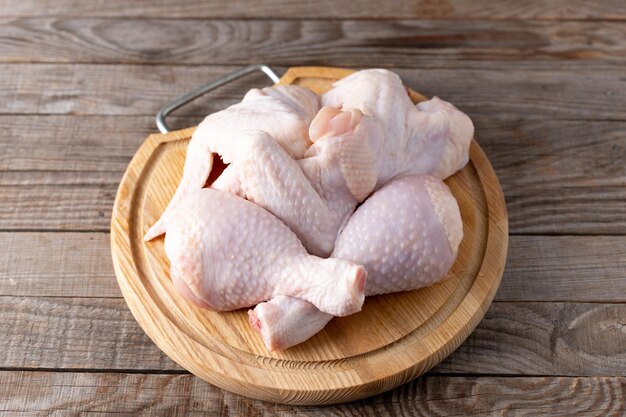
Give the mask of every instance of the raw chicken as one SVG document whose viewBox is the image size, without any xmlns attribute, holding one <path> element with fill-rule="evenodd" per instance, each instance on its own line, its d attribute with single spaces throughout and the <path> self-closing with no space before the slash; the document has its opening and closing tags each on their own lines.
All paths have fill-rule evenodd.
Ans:
<svg viewBox="0 0 626 417">
<path fill-rule="evenodd" d="M 445 101 L 436 98 L 413 106 L 398 76 L 386 70 L 368 70 L 359 72 L 337 83 L 335 89 L 323 96 L 323 100 L 330 100 L 328 95 L 339 89 L 344 95 L 355 89 L 355 95 L 347 97 L 342 106 L 358 105 L 376 117 L 367 116 L 357 109 L 340 110 L 332 107 L 323 107 L 312 121 L 308 135 L 314 143 L 299 162 L 300 170 L 289 156 L 269 140 L 248 152 L 238 147 L 238 158 L 212 186 L 216 188 L 235 193 L 262 206 L 287 224 L 297 234 L 310 254 L 327 257 L 332 251 L 337 234 L 354 210 L 371 192 L 395 177 L 410 174 L 431 174 L 443 179 L 467 164 L 469 144 L 473 135 L 473 125 L 467 116 Z M 387 111 L 396 109 L 394 102 L 399 102 L 398 111 Z M 369 88 L 370 83 L 380 88 Z"/>
<path fill-rule="evenodd" d="M 474 133 L 474 127 L 470 118 L 450 103 L 435 97 L 429 100 L 416 104 L 416 111 L 410 112 L 407 123 L 409 138 L 407 144 L 395 159 L 395 170 L 385 167 L 382 171 L 388 171 L 392 177 L 411 174 L 428 174 L 441 179 L 447 178 L 463 168 L 469 160 L 469 149 Z M 380 176 L 379 181 L 385 182 L 384 176 Z"/>
<path fill-rule="evenodd" d="M 220 311 L 232 310 L 253 305 L 279 295 L 286 295 L 307 300 L 321 310 L 334 315 L 348 315 L 360 310 L 363 302 L 366 273 L 364 267 L 347 260 L 335 259 L 323 259 L 307 254 L 303 246 L 289 228 L 265 210 L 254 204 L 229 193 L 211 189 L 201 189 L 185 197 L 173 213 L 165 240 L 165 249 L 171 264 L 170 273 L 175 286 L 183 296 L 202 307 Z"/>
<path fill-rule="evenodd" d="M 416 289 L 431 285 L 443 278 L 454 262 L 463 233 L 459 207 L 446 185 L 434 177 L 423 175 L 411 175 L 394 180 L 377 191 L 358 208 L 338 237 L 332 257 L 352 260 L 366 267 L 368 276 L 365 292 L 367 296 Z M 250 323 L 260 334 L 269 350 L 284 349 L 302 342 L 315 334 L 325 326 L 333 316 L 318 310 L 313 304 L 297 298 L 280 296 L 261 304 L 249 312 Z"/>
<path fill-rule="evenodd" d="M 397 176 L 409 174 L 432 174 L 444 179 L 464 166 L 468 159 L 468 149 L 473 133 L 473 126 L 469 118 L 450 104 L 436 98 L 413 106 L 398 76 L 386 70 L 365 70 L 336 83 L 336 88 L 323 96 L 324 100 L 334 103 L 333 92 L 351 93 L 342 103 L 344 111 L 331 107 L 322 107 L 311 123 L 308 134 L 313 143 L 299 162 L 299 169 L 291 158 L 268 138 L 246 149 L 241 139 L 232 153 L 233 163 L 212 186 L 216 188 L 235 193 L 263 207 L 285 222 L 296 234 L 310 253 L 319 256 L 328 256 L 332 251 L 337 234 L 354 210 L 372 191 Z M 350 106 L 359 106 L 376 117 L 371 117 Z"/>
<path fill-rule="evenodd" d="M 429 174 L 441 179 L 446 178 L 462 168 L 469 160 L 469 146 L 475 130 L 470 119 L 451 104 L 436 97 L 416 105 L 412 103 L 398 75 L 390 71 L 382 69 L 371 69 L 356 72 L 334 83 L 333 88 L 322 95 L 322 105 L 344 110 L 359 109 L 365 114 L 373 117 L 381 123 L 384 134 L 381 152 L 378 156 L 376 163 L 378 174 L 376 188 L 379 188 L 394 177 L 411 174 Z"/>
<path fill-rule="evenodd" d="M 301 166 L 312 183 L 318 187 L 321 194 L 327 196 L 338 193 L 349 194 L 358 202 L 362 202 L 373 190 L 377 180 L 376 160 L 382 150 L 383 136 L 382 125 L 375 119 L 365 115 L 357 109 L 342 111 L 338 109 L 327 107 L 323 107 L 313 120 L 309 130 L 310 139 L 315 143 L 306 151 L 305 158 L 301 160 Z"/>
<path fill-rule="evenodd" d="M 263 207 L 283 221 L 295 232 L 310 253 L 319 256 L 329 256 L 338 232 L 359 203 L 363 201 L 372 191 L 394 177 L 409 173 L 431 173 L 442 178 L 453 173 L 465 163 L 468 157 L 467 146 L 473 134 L 473 126 L 467 117 L 449 104 L 437 98 L 415 107 L 410 101 L 398 76 L 386 70 L 365 70 L 352 75 L 337 83 L 335 88 L 323 96 L 326 101 L 344 105 L 345 111 L 328 107 L 322 108 L 311 123 L 309 135 L 314 143 L 306 152 L 298 167 L 292 160 L 295 152 L 284 151 L 269 138 L 262 138 L 258 131 L 237 131 L 237 138 L 212 141 L 213 150 L 231 164 L 214 184 L 215 188 L 235 193 Z M 187 161 L 184 172 L 190 178 L 201 173 L 199 178 L 191 182 L 183 179 L 177 192 L 184 195 L 186 183 L 196 186 L 206 180 L 207 167 L 200 167 L 207 159 L 192 154 L 211 155 L 206 151 L 195 152 L 190 144 Z M 208 123 L 210 117 L 198 128 L 208 130 L 221 127 L 215 123 Z M 145 237 L 150 238 L 165 228 L 156 224 Z M 340 103 L 335 102 L 335 93 L 351 94 Z M 349 106 L 357 106 L 376 117 L 364 116 L 362 112 Z M 313 103 L 302 108 L 310 110 L 317 108 Z M 174 207 L 179 196 L 175 195 L 170 205 Z M 246 97 L 258 95 L 258 90 L 253 90 Z M 213 137 L 208 132 L 201 137 Z M 277 142 L 284 143 L 284 139 L 277 138 Z"/>
<path fill-rule="evenodd" d="M 268 133 L 293 159 L 302 157 L 311 143 L 308 137 L 308 127 L 319 108 L 319 98 L 308 89 L 292 85 L 270 87 L 262 89 L 252 89 L 246 94 L 241 102 L 221 111 L 207 116 L 194 133 L 187 150 L 183 176 L 176 192 L 160 219 L 153 225 L 145 236 L 145 240 L 149 240 L 165 232 L 171 215 L 184 196 L 203 187 L 211 171 L 213 163 L 213 153 L 220 154 L 225 163 L 229 163 L 235 156 L 242 136 L 249 136 L 261 132 Z"/>
<path fill-rule="evenodd" d="M 311 137 L 315 142 L 300 161 L 295 161 L 268 135 L 250 135 L 246 139 L 240 138 L 236 151 L 232 155 L 232 163 L 215 182 L 212 187 L 239 195 L 265 208 L 288 225 L 303 243 L 309 253 L 320 256 L 327 256 L 331 253 L 339 230 L 353 212 L 357 204 L 370 194 L 376 182 L 374 162 L 377 151 L 376 145 L 381 143 L 382 131 L 378 122 L 356 110 L 342 112 L 333 110 L 332 115 L 322 109 L 311 124 Z"/>
</svg>

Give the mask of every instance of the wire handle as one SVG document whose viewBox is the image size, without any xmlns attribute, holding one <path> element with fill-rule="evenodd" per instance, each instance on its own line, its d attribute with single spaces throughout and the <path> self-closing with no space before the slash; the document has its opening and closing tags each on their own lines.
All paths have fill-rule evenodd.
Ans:
<svg viewBox="0 0 626 417">
<path fill-rule="evenodd" d="M 243 76 L 259 70 L 268 76 L 272 82 L 277 83 L 280 78 L 268 65 L 258 64 L 248 66 L 227 74 L 219 79 L 210 82 L 178 98 L 162 107 L 156 115 L 156 125 L 161 133 L 168 133 L 170 130 L 165 119 L 170 113 L 201 96 L 223 85 L 233 81 Z"/>
</svg>

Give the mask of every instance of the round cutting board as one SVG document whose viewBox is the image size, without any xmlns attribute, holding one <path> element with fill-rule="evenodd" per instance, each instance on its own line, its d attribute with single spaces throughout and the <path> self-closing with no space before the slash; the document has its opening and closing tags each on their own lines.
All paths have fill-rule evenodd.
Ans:
<svg viewBox="0 0 626 417">
<path fill-rule="evenodd" d="M 181 179 L 186 147 L 193 132 L 192 128 L 174 132 L 149 136 L 133 158 L 119 186 L 113 212 L 111 230 L 112 255 L 118 282 L 128 306 L 144 331 L 170 358 L 199 377 L 226 390 L 268 401 L 293 404 L 328 404 L 358 399 L 383 392 L 411 380 L 435 366 L 461 344 L 483 317 L 497 290 L 504 267 L 508 242 L 508 223 L 503 195 L 493 168 L 477 143 L 472 143 L 470 152 L 471 160 L 464 169 L 446 181 L 459 203 L 464 227 L 464 235 L 456 262 L 444 281 L 426 289 L 367 298 L 362 312 L 351 316 L 333 319 L 323 331 L 304 343 L 284 351 L 269 352 L 248 324 L 246 309 L 225 313 L 212 312 L 195 307 L 177 293 L 169 279 L 169 263 L 164 251 L 163 237 L 145 243 L 142 237 L 164 210 Z M 329 89 L 332 83 L 353 71 L 347 69 L 312 67 L 290 68 L 278 83 L 304 85 L 319 94 Z M 410 90 L 411 99 L 416 102 L 426 98 Z"/>
</svg>

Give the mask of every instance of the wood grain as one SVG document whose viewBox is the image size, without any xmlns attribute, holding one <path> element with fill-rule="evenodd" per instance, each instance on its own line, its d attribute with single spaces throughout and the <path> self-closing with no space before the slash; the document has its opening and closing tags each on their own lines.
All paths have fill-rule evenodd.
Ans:
<svg viewBox="0 0 626 417">
<path fill-rule="evenodd" d="M 479 322 L 494 297 L 502 275 L 508 246 L 508 225 L 505 206 L 499 183 L 487 158 L 475 142 L 470 145 L 468 166 L 445 181 L 458 202 L 463 222 L 463 237 L 456 260 L 444 282 L 424 289 L 370 298 L 360 313 L 334 320 L 320 332 L 302 344 L 283 351 L 268 352 L 257 335 L 250 328 L 245 310 L 222 313 L 200 309 L 186 301 L 172 285 L 162 238 L 147 242 L 142 238 L 168 204 L 182 176 L 186 146 L 194 129 L 149 136 L 134 156 L 121 181 L 115 200 L 111 223 L 111 248 L 115 273 L 126 303 L 145 332 L 168 356 L 199 377 L 222 388 L 254 398 L 290 404 L 330 404 L 363 398 L 391 389 L 420 375 L 436 365 L 461 343 Z M 329 89 L 333 82 L 355 71 L 328 67 L 293 67 L 285 73 L 277 84 L 304 86 L 319 94 Z M 408 93 L 415 104 L 426 99 L 410 89 Z"/>
<path fill-rule="evenodd" d="M 525 236 L 510 236 L 507 262 L 501 284 L 494 300 L 503 301 L 626 302 L 626 281 L 623 274 L 626 269 L 626 236 Z M 115 279 L 110 257 L 109 233 L 94 233 L 6 232 L 0 234 L 0 296 L 57 297 L 122 297 Z"/>
<path fill-rule="evenodd" d="M 475 117 L 476 135 L 492 161 L 501 181 L 506 198 L 512 233 L 596 234 L 624 234 L 626 230 L 626 205 L 622 204 L 626 199 L 626 135 L 619 124 L 610 123 L 602 124 L 585 121 L 562 123 L 545 122 L 534 120 L 494 120 Z"/>
<path fill-rule="evenodd" d="M 6 64 L 0 66 L 0 98 L 4 104 L 0 104 L 0 113 L 23 114 L 70 114 L 79 115 L 88 114 L 111 115 L 154 115 L 164 104 L 196 87 L 233 70 L 235 67 L 199 67 L 100 65 L 60 65 Z M 198 114 L 198 106 L 202 105 L 207 114 L 240 100 L 247 89 L 256 86 L 269 84 L 264 76 L 254 75 L 234 82 L 186 108 L 192 114 Z"/>
<path fill-rule="evenodd" d="M 492 304 L 485 317 L 474 332 L 452 355 L 430 372 L 435 374 L 516 375 L 560 375 L 581 376 L 626 375 L 626 336 L 623 330 L 623 319 L 626 315 L 626 305 L 606 303 L 497 302 Z M 116 299 L 45 297 L 5 297 L 0 297 L 0 317 L 11 319 L 0 320 L 0 350 L 0 368 L 82 369 L 96 371 L 170 372 L 182 369 L 163 354 L 143 332 L 122 300 Z"/>
<path fill-rule="evenodd" d="M 31 172 L 5 171 L 0 173 L 0 229 L 21 231 L 22 230 L 70 230 L 107 231 L 106 225 L 109 221 L 117 183 L 122 175 L 103 172 L 82 172 L 80 176 L 71 171 L 37 171 Z"/>
<path fill-rule="evenodd" d="M 22 171 L 26 175 L 35 171 L 54 171 L 91 172 L 107 173 L 119 180 L 132 157 L 147 135 L 156 131 L 154 116 L 101 116 L 95 115 L 85 116 L 63 115 L 26 115 L 16 116 L 0 115 L 0 147 L 4 148 L 0 156 L 0 171 Z M 166 119 L 171 126 L 181 128 L 188 127 L 201 122 L 201 117 L 173 117 Z"/>
<path fill-rule="evenodd" d="M 12 233 L 0 233 L 0 296 L 26 296 L 35 297 L 39 296 L 117 298 L 121 298 L 121 293 L 114 278 L 113 268 L 110 257 L 110 237 L 108 233 Z"/>
<path fill-rule="evenodd" d="M 608 120 L 626 120 L 626 80 L 621 63 L 592 65 L 578 68 L 574 73 L 557 60 L 521 65 L 517 62 L 501 62 L 479 68 L 432 68 L 416 69 L 394 68 L 407 85 L 427 96 L 437 95 L 453 103 L 474 118 L 481 116 L 513 116 L 518 118 Z M 0 64 L 0 113 L 15 114 L 35 114 L 153 115 L 167 102 L 238 67 L 228 66 L 125 65 L 61 64 Z M 246 90 L 253 86 L 268 85 L 268 80 L 262 74 L 245 78 L 221 88 L 181 110 L 178 115 L 203 116 L 241 99 Z M 281 73 L 285 68 L 276 67 Z M 370 59 L 365 65 L 373 65 Z"/>
<path fill-rule="evenodd" d="M 3 336 L 0 340 L 0 368 L 48 368 L 132 370 L 180 370 L 180 368 L 160 351 L 137 325 L 123 300 L 117 299 L 42 297 L 0 297 L 0 332 Z"/>
<path fill-rule="evenodd" d="M 626 236 L 512 236 L 503 279 L 495 300 L 512 301 L 567 301 L 626 302 Z"/>
<path fill-rule="evenodd" d="M 626 192 L 626 122 L 549 120 L 475 115 L 476 138 L 492 161 L 507 199 L 511 233 L 556 234 L 626 234 Z M 153 117 L 39 115 L 35 116 L 0 116 L 0 145 L 4 150 L 0 156 L 0 230 L 108 230 L 114 192 L 125 168 L 144 137 L 155 130 Z M 198 123 L 199 117 L 172 118 L 172 126 L 185 127 Z"/>
<path fill-rule="evenodd" d="M 167 358 L 145 337 L 120 299 L 99 299 L 120 296 L 112 280 L 106 233 L 48 233 L 35 230 L 107 230 L 114 185 L 144 137 L 154 130 L 153 113 L 166 101 L 207 80 L 244 63 L 262 60 L 278 65 L 402 66 L 430 71 L 404 70 L 426 94 L 439 94 L 471 112 L 481 143 L 503 183 L 514 233 L 626 234 L 624 203 L 626 134 L 623 78 L 625 2 L 475 0 L 312 2 L 234 0 L 229 2 L 157 1 L 0 0 L 0 63 L 41 63 L 0 67 L 0 229 L 36 232 L 0 234 L 0 367 L 59 368 L 63 373 L 19 370 L 0 371 L 0 414 L 9 416 L 54 415 L 156 415 L 289 416 L 506 415 L 621 416 L 624 408 L 624 377 L 499 377 L 486 374 L 625 374 L 623 329 L 624 305 L 604 302 L 624 302 L 624 236 L 512 236 L 506 273 L 496 299 L 551 302 L 496 302 L 472 338 L 439 368 L 431 375 L 369 400 L 330 407 L 293 407 L 253 401 L 215 388 L 190 375 L 135 374 L 147 372 L 185 372 Z M 218 92 L 182 112 L 189 116 L 172 121 L 179 128 L 195 125 L 201 116 L 234 101 L 251 85 L 266 82 L 261 78 Z M 580 306 L 555 301 L 595 301 Z M 187 71 L 179 65 L 199 66 Z"/>
<path fill-rule="evenodd" d="M 623 393 L 626 388 L 626 379 L 617 377 L 572 378 L 564 377 L 480 377 L 427 376 L 382 395 L 359 401 L 327 407 L 297 407 L 252 400 L 220 390 L 189 375 L 144 375 L 117 373 L 102 374 L 5 371 L 0 373 L 0 408 L 7 417 L 25 416 L 47 416 L 51 413 L 66 415 L 101 415 L 120 414 L 137 416 L 172 415 L 201 416 L 209 415 L 232 416 L 304 416 L 315 417 L 360 415 L 383 417 L 406 416 L 523 416 L 536 415 L 593 417 L 598 416 L 621 416 L 626 403 Z"/>
<path fill-rule="evenodd" d="M 0 154 L 0 171 L 62 171 L 85 172 L 106 172 L 119 179 L 133 155 L 147 134 L 156 130 L 154 118 L 149 116 L 111 117 L 106 116 L 38 115 L 14 116 L 0 115 L 0 146 L 4 150 Z M 182 122 L 172 117 L 172 126 L 197 123 L 198 119 L 184 118 Z"/>
<path fill-rule="evenodd" d="M 122 0 L 111 0 L 94 4 L 87 4 L 79 0 L 45 0 L 41 1 L 29 0 L 18 2 L 7 0 L 0 0 L 0 16 L 30 16 L 53 15 L 124 17 L 128 16 L 149 17 L 202 18 L 227 18 L 234 17 L 257 18 L 394 18 L 444 18 L 467 19 L 477 18 L 500 19 L 526 19 L 530 18 L 551 19 L 599 19 L 622 20 L 626 19 L 626 11 L 622 1 L 617 0 L 595 1 L 591 2 L 582 0 L 554 0 L 547 2 L 540 0 L 532 0 L 521 2 L 510 0 L 487 1 L 455 0 L 413 0 L 407 1 L 397 0 L 375 3 L 365 0 L 355 0 L 348 3 L 339 3 L 329 0 L 321 0 L 314 3 L 304 2 L 287 2 L 275 0 L 265 1 L 261 3 L 253 0 L 235 0 L 224 3 L 189 0 L 184 2 L 172 0 L 160 0 L 156 1 L 142 0 L 129 3 Z"/>
<path fill-rule="evenodd" d="M 624 329 L 624 319 L 626 312 L 626 304 L 580 303 L 494 303 L 479 327 L 449 359 L 436 368 L 436 372 L 449 373 L 473 373 L 556 375 L 626 375 L 626 333 Z"/>
<path fill-rule="evenodd" d="M 3 18 L 0 22 L 0 62 L 99 63 L 241 65 L 268 61 L 274 65 L 299 65 L 329 63 L 345 66 L 371 65 L 371 56 L 376 56 L 376 65 L 418 67 L 478 67 L 486 61 L 599 60 L 626 60 L 625 22 L 578 21 L 414 20 L 235 20 L 127 18 L 64 18 Z"/>
</svg>

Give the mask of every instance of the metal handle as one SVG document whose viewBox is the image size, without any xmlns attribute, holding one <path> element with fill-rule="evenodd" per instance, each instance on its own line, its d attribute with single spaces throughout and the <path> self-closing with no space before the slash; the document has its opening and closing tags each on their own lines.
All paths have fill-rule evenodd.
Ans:
<svg viewBox="0 0 626 417">
<path fill-rule="evenodd" d="M 273 83 L 277 83 L 280 79 L 276 73 L 268 66 L 261 64 L 256 64 L 245 67 L 225 75 L 221 78 L 210 82 L 196 89 L 189 93 L 184 95 L 169 103 L 160 109 L 156 116 L 156 125 L 161 133 L 168 133 L 170 130 L 165 119 L 170 113 L 186 104 L 207 93 L 219 87 L 243 76 L 256 71 L 261 71 L 269 77 Z"/>
</svg>

